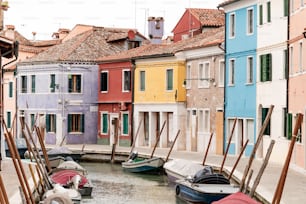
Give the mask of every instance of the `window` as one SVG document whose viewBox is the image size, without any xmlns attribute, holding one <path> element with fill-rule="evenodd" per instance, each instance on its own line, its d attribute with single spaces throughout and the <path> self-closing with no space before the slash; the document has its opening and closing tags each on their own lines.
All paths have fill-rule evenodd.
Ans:
<svg viewBox="0 0 306 204">
<path fill-rule="evenodd" d="M 103 92 L 107 92 L 108 90 L 108 72 L 104 71 L 100 73 L 100 91 Z"/>
<path fill-rule="evenodd" d="M 46 131 L 49 132 L 54 132 L 55 134 L 56 130 L 56 114 L 47 114 L 46 117 Z"/>
<path fill-rule="evenodd" d="M 123 86 L 123 91 L 130 91 L 131 89 L 131 71 L 129 70 L 123 70 L 123 82 L 122 80 Z"/>
<path fill-rule="evenodd" d="M 204 132 L 210 132 L 210 114 L 209 110 L 205 110 L 204 113 Z"/>
<path fill-rule="evenodd" d="M 246 122 L 246 127 L 247 139 L 249 139 L 249 144 L 254 144 L 255 139 L 254 136 L 254 120 L 252 119 L 247 119 Z"/>
<path fill-rule="evenodd" d="M 124 135 L 128 135 L 129 131 L 129 122 L 128 117 L 129 119 L 128 115 L 129 116 L 127 113 L 123 113 L 122 116 L 122 134 Z"/>
<path fill-rule="evenodd" d="M 288 113 L 286 116 L 286 135 L 287 139 L 291 140 L 292 136 L 292 113 Z"/>
<path fill-rule="evenodd" d="M 145 91 L 145 71 L 140 71 L 140 91 Z"/>
<path fill-rule="evenodd" d="M 262 108 L 262 126 L 264 122 L 268 113 L 269 109 L 270 108 Z M 264 135 L 270 135 L 270 131 L 271 127 L 270 128 L 271 120 L 272 119 L 270 119 L 266 128 L 264 131 Z"/>
<path fill-rule="evenodd" d="M 248 57 L 247 60 L 247 83 L 249 84 L 253 83 L 253 57 Z"/>
<path fill-rule="evenodd" d="M 190 81 L 191 77 L 191 65 L 189 65 L 191 64 L 187 65 L 186 76 L 185 82 L 184 82 L 186 86 L 186 88 L 190 88 L 191 86 L 191 79 Z"/>
<path fill-rule="evenodd" d="M 199 132 L 203 132 L 204 130 L 204 110 L 199 110 L 198 113 L 198 130 Z"/>
<path fill-rule="evenodd" d="M 69 93 L 81 93 L 81 75 L 68 75 L 68 89 Z"/>
<path fill-rule="evenodd" d="M 301 41 L 299 44 L 299 71 L 302 72 L 303 70 L 303 45 Z"/>
<path fill-rule="evenodd" d="M 51 74 L 50 77 L 50 92 L 53 92 L 51 93 L 55 92 L 55 74 Z"/>
<path fill-rule="evenodd" d="M 219 62 L 219 87 L 224 87 L 224 73 L 225 69 L 224 71 L 225 67 L 225 64 L 223 60 Z"/>
<path fill-rule="evenodd" d="M 263 25 L 263 5 L 259 5 L 259 25 Z"/>
<path fill-rule="evenodd" d="M 12 98 L 13 96 L 13 82 L 9 82 L 9 89 L 8 94 L 9 92 L 9 98 Z"/>
<path fill-rule="evenodd" d="M 229 85 L 234 85 L 235 81 L 235 76 L 234 78 L 235 70 L 235 61 L 236 60 L 233 59 L 229 60 Z"/>
<path fill-rule="evenodd" d="M 289 10 L 288 11 L 289 5 L 289 0 L 284 0 L 284 16 L 288 16 Z"/>
<path fill-rule="evenodd" d="M 30 120 L 31 124 L 30 122 L 31 126 L 32 131 L 34 129 L 35 121 L 35 114 L 30 114 Z"/>
<path fill-rule="evenodd" d="M 228 37 L 233 38 L 235 37 L 235 14 L 233 13 L 231 14 L 230 15 L 229 22 L 230 20 L 229 25 L 230 25 L 229 30 L 229 34 L 230 36 Z"/>
<path fill-rule="evenodd" d="M 199 64 L 199 71 L 198 75 L 200 79 L 198 81 L 198 87 L 203 88 L 203 87 L 208 88 L 209 86 L 209 65 L 211 65 L 207 62 L 203 64 Z"/>
<path fill-rule="evenodd" d="M 269 2 L 271 1 L 267 2 L 267 22 L 270 23 L 271 21 L 271 2 Z"/>
<path fill-rule="evenodd" d="M 253 14 L 253 8 L 249 9 L 247 11 L 247 34 L 253 34 L 253 24 L 254 20 L 253 17 L 254 19 Z"/>
<path fill-rule="evenodd" d="M 7 128 L 11 128 L 11 124 L 12 126 L 11 121 L 12 123 L 11 118 L 11 113 L 9 110 L 6 114 L 7 117 L 6 122 Z"/>
<path fill-rule="evenodd" d="M 264 54 L 266 55 L 261 55 L 260 58 L 260 66 L 261 76 L 260 81 L 263 82 L 268 81 L 272 81 L 272 55 L 270 54 Z"/>
<path fill-rule="evenodd" d="M 288 59 L 289 61 L 288 56 L 288 49 L 285 49 L 283 53 L 284 68 L 283 73 L 284 73 L 283 77 L 284 79 L 288 79 L 289 64 Z"/>
<path fill-rule="evenodd" d="M 130 49 L 135 48 L 140 46 L 140 41 L 129 41 L 128 44 L 128 49 Z"/>
<path fill-rule="evenodd" d="M 21 76 L 21 93 L 27 93 L 27 76 Z"/>
<path fill-rule="evenodd" d="M 173 90 L 173 69 L 167 69 L 166 74 L 166 78 L 167 82 L 166 80 L 167 85 L 166 90 L 171 91 L 169 90 Z"/>
<path fill-rule="evenodd" d="M 106 113 L 102 113 L 101 116 L 101 121 L 100 128 L 101 128 L 100 132 L 103 134 L 107 134 L 108 132 L 108 114 Z"/>
<path fill-rule="evenodd" d="M 31 92 L 34 93 L 35 93 L 36 81 L 36 77 L 37 76 L 33 75 L 31 77 Z"/>
<path fill-rule="evenodd" d="M 292 74 L 293 74 L 293 53 L 294 55 L 293 47 L 290 47 L 290 51 L 289 58 L 290 56 L 289 63 L 290 63 L 289 70 L 290 70 L 289 73 Z"/>
<path fill-rule="evenodd" d="M 82 114 L 68 114 L 68 132 L 84 132 L 84 115 Z"/>
</svg>

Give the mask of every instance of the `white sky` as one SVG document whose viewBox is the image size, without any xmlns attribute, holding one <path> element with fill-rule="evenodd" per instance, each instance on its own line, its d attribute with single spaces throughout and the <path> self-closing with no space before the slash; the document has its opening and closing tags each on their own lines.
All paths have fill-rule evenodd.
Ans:
<svg viewBox="0 0 306 204">
<path fill-rule="evenodd" d="M 10 8 L 4 12 L 4 25 L 14 25 L 16 30 L 27 38 L 32 39 L 32 32 L 36 31 L 36 40 L 51 39 L 52 33 L 58 31 L 59 28 L 64 28 L 71 29 L 77 24 L 83 24 L 108 27 L 127 28 L 137 28 L 139 32 L 147 36 L 147 17 L 151 16 L 158 17 L 164 17 L 164 21 L 165 36 L 171 35 L 172 30 L 183 14 L 186 8 L 216 8 L 219 3 L 223 2 L 223 0 L 8 0 Z"/>
</svg>

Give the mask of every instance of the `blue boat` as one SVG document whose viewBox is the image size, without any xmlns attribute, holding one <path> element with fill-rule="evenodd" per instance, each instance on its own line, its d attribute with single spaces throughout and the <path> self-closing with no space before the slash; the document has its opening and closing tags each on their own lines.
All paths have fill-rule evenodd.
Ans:
<svg viewBox="0 0 306 204">
<path fill-rule="evenodd" d="M 175 189 L 176 191 L 176 195 L 186 201 L 194 203 L 200 203 L 209 204 L 215 201 L 217 201 L 227 196 L 239 191 L 239 186 L 230 184 L 230 181 L 221 174 L 216 173 L 208 174 L 204 170 L 200 170 L 193 178 L 181 179 L 176 181 L 176 185 Z"/>
</svg>

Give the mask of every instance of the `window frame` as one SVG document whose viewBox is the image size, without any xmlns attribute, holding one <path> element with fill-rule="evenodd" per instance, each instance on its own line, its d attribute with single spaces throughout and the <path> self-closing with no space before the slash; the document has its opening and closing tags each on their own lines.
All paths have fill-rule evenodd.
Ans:
<svg viewBox="0 0 306 204">
<path fill-rule="evenodd" d="M 141 92 L 146 90 L 146 71 L 144 70 L 140 70 L 139 73 L 139 91 L 141 91 Z"/>
<path fill-rule="evenodd" d="M 259 56 L 260 58 L 260 82 L 265 82 L 272 81 L 272 65 L 273 67 L 272 58 L 272 54 L 270 53 L 266 53 L 268 54 L 263 54 Z M 267 63 L 268 61 L 268 65 Z"/>
<path fill-rule="evenodd" d="M 82 74 L 78 74 L 74 73 L 75 74 L 69 74 L 68 77 L 68 92 L 73 94 L 74 93 L 78 93 L 76 94 L 82 93 Z"/>
<path fill-rule="evenodd" d="M 9 81 L 8 88 L 8 96 L 9 98 L 13 98 L 14 88 L 14 82 L 13 81 Z"/>
<path fill-rule="evenodd" d="M 27 93 L 27 76 L 26 75 L 22 75 L 21 78 L 21 93 Z"/>
<path fill-rule="evenodd" d="M 129 69 L 123 69 L 122 72 L 122 92 L 130 92 L 131 90 L 131 70 Z"/>
<path fill-rule="evenodd" d="M 169 68 L 167 69 L 166 70 L 166 91 L 173 91 L 174 89 L 174 72 L 173 68 Z"/>
<path fill-rule="evenodd" d="M 271 1 L 268 1 L 267 4 L 267 9 L 266 7 L 267 11 L 267 23 L 271 23 L 272 19 L 271 18 Z"/>
<path fill-rule="evenodd" d="M 186 78 L 184 84 L 185 82 L 185 85 L 186 89 L 190 89 L 191 87 L 191 79 L 190 81 L 191 77 L 191 70 L 192 68 L 190 63 L 186 65 Z"/>
<path fill-rule="evenodd" d="M 254 8 L 252 7 L 250 8 L 248 8 L 247 11 L 247 27 L 246 25 L 247 29 L 247 35 L 251 35 L 254 34 Z M 249 12 L 251 12 L 251 16 L 250 14 Z"/>
<path fill-rule="evenodd" d="M 252 56 L 248 56 L 247 59 L 247 66 L 246 75 L 247 73 L 246 80 L 246 84 L 253 84 L 254 82 L 254 76 L 253 78 L 254 70 L 254 57 Z"/>
<path fill-rule="evenodd" d="M 121 131 L 122 135 L 127 136 L 129 135 L 129 112 L 122 112 L 122 117 L 121 124 L 122 122 L 121 127 Z"/>
<path fill-rule="evenodd" d="M 228 78 L 229 76 L 228 81 L 228 85 L 230 86 L 234 86 L 235 84 L 235 61 L 237 61 L 233 58 L 232 58 L 230 59 L 229 60 L 229 73 Z"/>
<path fill-rule="evenodd" d="M 100 72 L 100 92 L 102 93 L 106 93 L 108 92 L 109 82 L 109 72 L 105 70 L 104 70 Z"/>
<path fill-rule="evenodd" d="M 35 93 L 36 91 L 36 75 L 31 75 L 31 93 Z"/>
<path fill-rule="evenodd" d="M 225 81 L 224 83 L 225 68 L 225 60 L 223 59 L 219 61 L 219 65 L 218 84 L 219 87 L 224 87 Z M 221 65 L 222 63 L 222 67 Z"/>
<path fill-rule="evenodd" d="M 47 132 L 56 133 L 56 114 L 46 114 L 46 130 Z"/>
<path fill-rule="evenodd" d="M 84 133 L 85 129 L 85 115 L 81 113 L 70 113 L 68 114 L 67 127 L 68 133 Z"/>
<path fill-rule="evenodd" d="M 208 61 L 204 61 L 206 62 L 202 62 L 198 64 L 198 74 L 199 78 L 198 83 L 198 88 L 209 88 L 210 69 L 210 62 Z"/>
<path fill-rule="evenodd" d="M 229 16 L 229 37 L 230 39 L 235 38 L 236 32 L 236 14 L 233 12 L 234 13 L 230 13 Z"/>
<path fill-rule="evenodd" d="M 103 135 L 107 135 L 109 130 L 109 113 L 105 111 L 101 112 L 100 113 L 100 134 Z"/>
</svg>

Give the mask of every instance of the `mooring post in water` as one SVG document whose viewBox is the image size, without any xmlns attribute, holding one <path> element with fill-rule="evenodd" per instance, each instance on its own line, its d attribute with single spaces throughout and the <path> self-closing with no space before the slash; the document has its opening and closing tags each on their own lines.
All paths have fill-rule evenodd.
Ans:
<svg viewBox="0 0 306 204">
<path fill-rule="evenodd" d="M 241 156 L 242 156 L 245 149 L 249 141 L 249 140 L 248 138 L 244 145 L 235 163 L 228 178 L 230 180 L 239 162 L 241 158 Z"/>
<path fill-rule="evenodd" d="M 165 162 L 167 162 L 171 153 L 175 143 L 176 143 L 176 141 L 180 133 L 180 131 L 179 129 L 174 140 L 169 151 L 167 156 L 165 160 Z"/>
<path fill-rule="evenodd" d="M 255 157 L 257 149 L 258 149 L 260 143 L 261 143 L 264 133 L 264 132 L 266 128 L 269 123 L 269 121 L 271 117 L 274 106 L 275 105 L 271 105 L 265 119 L 263 124 L 258 135 L 258 137 L 256 142 L 253 148 L 251 155 L 250 155 L 248 163 L 244 171 L 244 173 L 241 182 L 240 187 L 240 191 L 241 193 L 244 188 L 245 182 L 245 180 L 250 169 L 253 161 Z"/>
<path fill-rule="evenodd" d="M 156 142 L 152 152 L 150 158 L 153 158 L 154 153 L 160 139 L 160 137 L 162 133 L 166 123 L 166 121 L 164 121 L 161 131 L 160 131 L 156 140 Z"/>
<path fill-rule="evenodd" d="M 252 198 L 254 195 L 256 189 L 259 183 L 265 169 L 268 163 L 270 156 L 272 152 L 273 147 L 275 143 L 275 140 L 271 140 L 268 150 L 263 163 L 255 180 L 253 184 L 253 188 L 252 186 L 250 193 L 249 192 L 249 196 Z"/>
<path fill-rule="evenodd" d="M 289 149 L 284 166 L 283 167 L 282 171 L 273 199 L 272 204 L 279 204 L 281 199 L 285 182 L 287 175 L 290 162 L 294 147 L 297 137 L 298 132 L 301 126 L 303 118 L 303 114 L 299 113 L 297 116 L 297 118 L 291 141 Z"/>
<path fill-rule="evenodd" d="M 226 150 L 224 155 L 222 163 L 220 169 L 220 173 L 222 173 L 224 164 L 227 156 L 228 152 L 231 142 L 233 135 L 237 120 L 237 118 L 235 118 L 233 126 L 231 131 L 231 135 L 230 135 Z"/>
<path fill-rule="evenodd" d="M 208 154 L 212 139 L 213 135 L 214 135 L 212 131 L 212 133 L 210 135 L 209 143 L 208 143 L 204 158 L 203 159 L 202 164 L 204 167 L 206 160 Z"/>
</svg>

